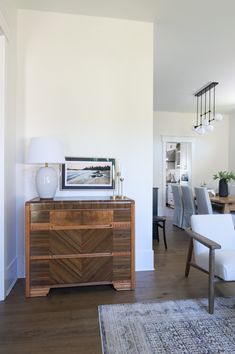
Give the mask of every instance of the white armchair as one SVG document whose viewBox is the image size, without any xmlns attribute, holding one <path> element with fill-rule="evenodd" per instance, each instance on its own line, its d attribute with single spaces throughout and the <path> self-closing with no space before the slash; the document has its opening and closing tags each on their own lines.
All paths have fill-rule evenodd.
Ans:
<svg viewBox="0 0 235 354">
<path fill-rule="evenodd" d="M 185 272 L 185 276 L 189 276 L 190 265 L 209 274 L 209 285 L 208 289 L 209 309 L 209 313 L 214 313 L 214 282 L 216 277 L 225 281 L 235 281 L 235 232 L 232 217 L 230 214 L 209 214 L 207 215 L 193 215 L 191 218 L 191 224 L 192 230 L 186 230 L 190 237 L 190 241 Z M 194 255 L 194 260 L 192 263 L 192 252 Z"/>
</svg>

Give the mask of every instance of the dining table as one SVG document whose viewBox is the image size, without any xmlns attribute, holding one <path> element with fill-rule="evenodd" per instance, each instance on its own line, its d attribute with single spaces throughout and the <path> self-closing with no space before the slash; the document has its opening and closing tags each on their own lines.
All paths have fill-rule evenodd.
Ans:
<svg viewBox="0 0 235 354">
<path fill-rule="evenodd" d="M 231 211 L 235 211 L 235 195 L 230 195 L 226 197 L 214 196 L 210 196 L 210 198 L 211 202 L 221 206 L 223 214 L 224 213 L 230 213 Z"/>
</svg>

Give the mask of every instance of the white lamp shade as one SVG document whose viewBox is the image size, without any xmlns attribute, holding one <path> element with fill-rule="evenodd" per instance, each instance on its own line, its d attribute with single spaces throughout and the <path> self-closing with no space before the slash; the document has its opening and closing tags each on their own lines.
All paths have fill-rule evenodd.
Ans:
<svg viewBox="0 0 235 354">
<path fill-rule="evenodd" d="M 60 142 L 55 138 L 51 137 L 35 137 L 31 139 L 29 149 L 27 162 L 31 164 L 42 164 L 46 163 L 55 164 L 64 163 L 65 159 L 62 146 Z"/>
</svg>

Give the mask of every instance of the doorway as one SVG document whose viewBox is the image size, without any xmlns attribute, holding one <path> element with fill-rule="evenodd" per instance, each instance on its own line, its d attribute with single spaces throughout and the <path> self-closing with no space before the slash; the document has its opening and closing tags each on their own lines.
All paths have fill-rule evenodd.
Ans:
<svg viewBox="0 0 235 354">
<path fill-rule="evenodd" d="M 193 156 L 194 140 L 193 138 L 179 137 L 164 137 L 163 142 L 163 178 L 162 182 L 163 198 L 163 206 L 166 215 L 173 215 L 174 201 L 171 187 L 173 183 L 174 184 L 187 185 L 192 186 L 193 184 L 192 178 L 193 162 Z"/>
</svg>

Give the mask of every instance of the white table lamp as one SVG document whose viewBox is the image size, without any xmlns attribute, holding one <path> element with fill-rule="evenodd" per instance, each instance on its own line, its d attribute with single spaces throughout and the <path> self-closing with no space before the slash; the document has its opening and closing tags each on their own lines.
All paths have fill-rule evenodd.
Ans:
<svg viewBox="0 0 235 354">
<path fill-rule="evenodd" d="M 35 137 L 31 139 L 29 149 L 28 158 L 27 162 L 30 164 L 45 164 L 45 167 L 41 167 L 37 172 L 36 177 L 36 186 L 40 199 L 53 199 L 55 195 L 57 189 L 58 183 L 58 179 L 56 170 L 52 167 L 48 167 L 48 164 L 57 164 L 64 163 L 65 160 L 61 143 L 55 138 L 49 137 Z"/>
</svg>

